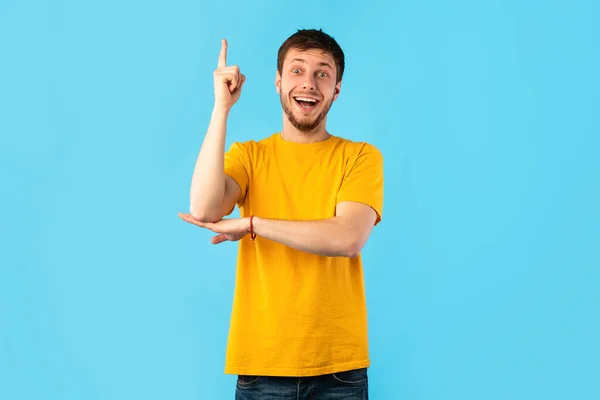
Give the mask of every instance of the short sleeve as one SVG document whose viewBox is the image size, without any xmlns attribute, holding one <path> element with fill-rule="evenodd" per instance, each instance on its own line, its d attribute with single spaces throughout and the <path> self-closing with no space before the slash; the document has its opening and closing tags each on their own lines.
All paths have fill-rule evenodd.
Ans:
<svg viewBox="0 0 600 400">
<path fill-rule="evenodd" d="M 224 156 L 224 173 L 236 181 L 241 190 L 241 195 L 237 202 L 240 207 L 247 193 L 249 180 L 249 170 L 247 153 L 243 144 L 238 142 L 234 142 Z"/>
<path fill-rule="evenodd" d="M 381 221 L 382 217 L 383 202 L 384 180 L 383 157 L 380 151 L 374 145 L 365 144 L 357 156 L 353 164 L 344 177 L 343 181 L 337 195 L 337 203 L 344 201 L 349 201 L 362 203 L 368 205 L 375 210 L 377 214 L 376 225 Z"/>
</svg>

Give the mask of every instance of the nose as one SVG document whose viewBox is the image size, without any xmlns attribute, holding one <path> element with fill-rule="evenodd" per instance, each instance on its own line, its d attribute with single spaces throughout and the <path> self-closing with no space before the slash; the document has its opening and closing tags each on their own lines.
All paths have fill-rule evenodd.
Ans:
<svg viewBox="0 0 600 400">
<path fill-rule="evenodd" d="M 315 90 L 315 85 L 314 78 L 312 74 L 306 74 L 306 77 L 303 84 L 303 89 L 308 90 Z"/>
</svg>

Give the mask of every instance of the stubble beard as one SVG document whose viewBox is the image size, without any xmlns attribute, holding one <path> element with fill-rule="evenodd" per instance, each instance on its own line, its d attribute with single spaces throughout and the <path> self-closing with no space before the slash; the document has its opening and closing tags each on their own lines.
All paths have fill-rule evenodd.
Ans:
<svg viewBox="0 0 600 400">
<path fill-rule="evenodd" d="M 329 99 L 325 104 L 321 112 L 317 116 L 314 120 L 310 121 L 310 120 L 301 121 L 296 118 L 289 102 L 294 100 L 285 99 L 283 94 L 280 94 L 280 101 L 285 114 L 292 125 L 297 129 L 302 132 L 306 133 L 316 130 L 323 121 L 327 115 L 333 103 L 333 99 Z"/>
</svg>

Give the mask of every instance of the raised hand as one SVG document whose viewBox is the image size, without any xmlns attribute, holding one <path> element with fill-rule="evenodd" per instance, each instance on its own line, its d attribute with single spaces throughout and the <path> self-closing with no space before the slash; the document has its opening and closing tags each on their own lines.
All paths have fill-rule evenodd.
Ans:
<svg viewBox="0 0 600 400">
<path fill-rule="evenodd" d="M 217 67 L 213 74 L 214 78 L 215 104 L 219 106 L 223 106 L 229 109 L 237 102 L 240 96 L 242 88 L 246 78 L 243 74 L 241 74 L 238 66 L 227 66 L 226 63 L 228 45 L 226 40 L 222 38 L 222 44 Z"/>
</svg>

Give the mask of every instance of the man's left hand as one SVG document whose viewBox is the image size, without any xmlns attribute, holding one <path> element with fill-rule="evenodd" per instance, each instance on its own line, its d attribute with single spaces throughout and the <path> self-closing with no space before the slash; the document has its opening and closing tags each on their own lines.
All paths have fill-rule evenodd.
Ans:
<svg viewBox="0 0 600 400">
<path fill-rule="evenodd" d="M 211 243 L 218 244 L 227 241 L 237 241 L 250 232 L 250 222 L 249 218 L 237 218 L 223 219 L 213 223 L 200 221 L 194 218 L 191 214 L 179 213 L 178 216 L 183 220 L 187 222 L 212 231 L 219 234 L 211 238 Z"/>
</svg>

